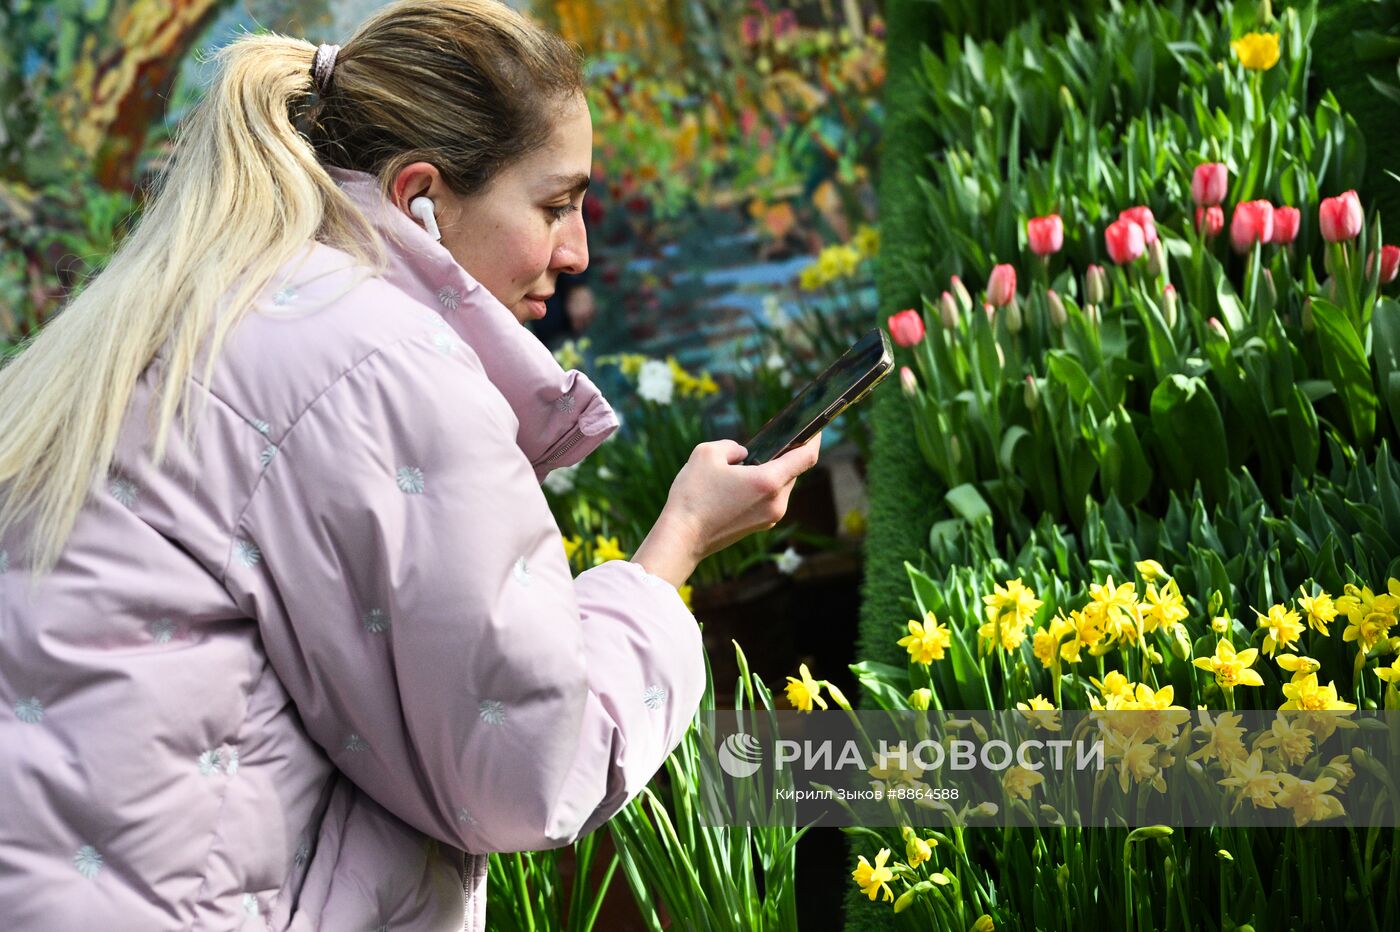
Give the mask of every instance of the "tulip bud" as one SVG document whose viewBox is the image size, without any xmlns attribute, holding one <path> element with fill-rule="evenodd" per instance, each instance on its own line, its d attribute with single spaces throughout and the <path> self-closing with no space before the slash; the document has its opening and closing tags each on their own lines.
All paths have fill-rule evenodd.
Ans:
<svg viewBox="0 0 1400 932">
<path fill-rule="evenodd" d="M 1005 369 L 1006 363 L 1005 354 L 1003 348 L 999 342 L 995 344 L 999 367 L 1001 369 Z"/>
<path fill-rule="evenodd" d="M 1061 217 L 1056 213 L 1047 216 L 1034 218 L 1027 221 L 1027 236 L 1030 249 L 1038 256 L 1047 257 L 1060 251 L 1063 244 L 1063 225 Z"/>
<path fill-rule="evenodd" d="M 931 704 L 932 694 L 931 690 L 927 688 L 920 688 L 913 690 L 909 697 L 909 703 L 912 710 L 925 711 L 929 709 Z"/>
<path fill-rule="evenodd" d="M 1059 89 L 1060 102 L 1063 109 L 1068 112 L 1076 110 L 1073 96 L 1070 90 L 1067 86 L 1062 84 Z"/>
<path fill-rule="evenodd" d="M 995 122 L 992 112 L 984 105 L 978 107 L 978 115 L 984 130 L 990 130 L 994 128 Z"/>
<path fill-rule="evenodd" d="M 1219 205 L 1226 196 L 1228 184 L 1228 167 L 1222 163 L 1203 163 L 1195 167 L 1192 182 L 1192 194 L 1194 202 L 1200 207 Z"/>
<path fill-rule="evenodd" d="M 1062 327 L 1067 321 L 1067 314 L 1062 299 L 1053 289 L 1047 289 L 1047 300 L 1049 311 L 1049 318 L 1052 325 L 1056 328 Z"/>
<path fill-rule="evenodd" d="M 1223 210 L 1218 204 L 1207 207 L 1197 207 L 1196 212 L 1196 227 L 1208 240 L 1220 234 L 1224 226 L 1224 217 Z"/>
<path fill-rule="evenodd" d="M 900 368 L 900 382 L 903 393 L 908 397 L 916 397 L 920 389 L 915 375 L 907 365 Z"/>
<path fill-rule="evenodd" d="M 1272 242 L 1281 245 L 1288 245 L 1293 243 L 1297 236 L 1301 220 L 1301 213 L 1297 208 L 1286 206 L 1275 208 L 1273 212 L 1273 235 Z"/>
<path fill-rule="evenodd" d="M 1155 278 L 1161 275 L 1165 260 L 1163 246 L 1160 238 L 1151 242 L 1147 249 L 1147 267 L 1148 275 Z"/>
<path fill-rule="evenodd" d="M 1101 304 L 1107 296 L 1107 276 L 1105 270 L 1099 265 L 1090 265 L 1086 272 L 1086 286 L 1085 291 L 1086 303 L 1093 305 Z"/>
<path fill-rule="evenodd" d="M 1324 240 L 1330 243 L 1342 242 L 1355 238 L 1360 232 L 1364 220 L 1362 208 L 1356 190 L 1350 190 L 1338 196 L 1323 199 L 1319 207 L 1319 224 Z"/>
<path fill-rule="evenodd" d="M 924 339 L 925 331 L 922 315 L 917 311 L 911 308 L 890 316 L 887 323 L 892 337 L 897 345 L 904 347 L 911 347 L 916 345 Z"/>
<path fill-rule="evenodd" d="M 1013 295 L 1012 300 L 1005 306 L 1005 317 L 1007 329 L 1009 333 L 1014 334 L 1018 333 L 1022 328 L 1023 324 L 1023 316 L 1019 307 L 1019 303 Z"/>
<path fill-rule="evenodd" d="M 984 303 L 983 306 L 984 313 L 989 325 L 994 327 L 996 314 L 996 308 L 990 303 Z"/>
<path fill-rule="evenodd" d="M 943 327 L 948 330 L 954 330 L 958 327 L 959 314 L 956 300 L 950 292 L 945 290 L 940 297 L 940 320 Z"/>
<path fill-rule="evenodd" d="M 1178 297 L 1176 288 L 1169 283 L 1164 286 L 1162 297 L 1161 308 L 1168 327 L 1174 327 L 1176 323 L 1178 314 Z"/>
<path fill-rule="evenodd" d="M 1301 325 L 1304 333 L 1312 333 L 1316 326 L 1312 299 L 1310 297 L 1304 300 L 1301 318 Z"/>
<path fill-rule="evenodd" d="M 1040 392 L 1035 376 L 1028 373 L 1025 377 L 1023 394 L 1026 408 L 1031 412 L 1035 412 L 1038 408 L 1040 400 Z"/>
<path fill-rule="evenodd" d="M 1094 327 L 1098 327 L 1101 321 L 1101 316 L 1097 304 L 1086 304 L 1083 310 L 1084 315 L 1087 321 Z"/>
<path fill-rule="evenodd" d="M 1117 264 L 1124 265 L 1133 262 L 1143 255 L 1147 243 L 1144 228 L 1132 220 L 1121 217 L 1109 225 L 1105 230 L 1105 243 L 1111 259 Z"/>
<path fill-rule="evenodd" d="M 1217 317 L 1211 317 L 1208 321 L 1208 330 L 1211 337 L 1218 340 L 1223 340 L 1229 343 L 1229 337 L 1228 333 Z"/>
<path fill-rule="evenodd" d="M 962 282 L 959 276 L 955 274 L 951 276 L 950 282 L 953 292 L 957 298 L 962 314 L 969 314 L 973 306 L 972 298 L 968 290 Z"/>
<path fill-rule="evenodd" d="M 1333 303 L 1337 303 L 1338 289 L 1336 278 L 1330 277 L 1323 282 L 1323 291 L 1328 300 Z"/>
<path fill-rule="evenodd" d="M 987 299 L 989 303 L 997 307 L 1004 307 L 1014 299 L 1016 291 L 1016 272 L 1014 267 L 1009 264 L 998 264 L 992 270 L 987 287 Z"/>
</svg>

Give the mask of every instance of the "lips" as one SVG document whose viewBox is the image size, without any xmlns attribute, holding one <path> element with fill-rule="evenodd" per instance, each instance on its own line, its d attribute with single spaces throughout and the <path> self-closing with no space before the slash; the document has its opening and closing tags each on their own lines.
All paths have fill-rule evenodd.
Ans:
<svg viewBox="0 0 1400 932">
<path fill-rule="evenodd" d="M 535 300 L 543 302 L 553 295 L 553 291 L 545 295 L 529 294 L 525 295 L 525 299 Z"/>
</svg>

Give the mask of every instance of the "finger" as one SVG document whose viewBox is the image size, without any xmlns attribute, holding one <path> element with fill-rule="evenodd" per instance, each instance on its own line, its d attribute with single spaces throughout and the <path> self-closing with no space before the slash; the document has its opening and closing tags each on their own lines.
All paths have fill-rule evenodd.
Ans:
<svg viewBox="0 0 1400 932">
<path fill-rule="evenodd" d="M 815 465 L 818 459 L 821 435 L 820 431 L 804 444 L 785 453 L 781 456 L 771 461 L 769 465 L 774 466 L 775 470 L 785 477 L 785 481 L 796 477 L 805 472 Z"/>
<path fill-rule="evenodd" d="M 728 439 L 710 442 L 710 445 L 723 460 L 730 465 L 738 464 L 748 455 L 748 451 L 743 445 Z"/>
</svg>

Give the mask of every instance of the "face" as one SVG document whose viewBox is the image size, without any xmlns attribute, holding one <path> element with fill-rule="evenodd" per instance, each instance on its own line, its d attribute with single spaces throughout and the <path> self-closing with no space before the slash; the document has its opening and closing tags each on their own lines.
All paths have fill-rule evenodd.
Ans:
<svg viewBox="0 0 1400 932">
<path fill-rule="evenodd" d="M 559 273 L 579 273 L 588 266 L 586 232 L 580 208 L 591 172 L 592 124 L 586 101 L 580 95 L 559 110 L 550 144 L 501 171 L 483 193 L 461 198 L 449 190 L 434 165 L 416 161 L 400 171 L 393 185 L 394 203 L 408 215 L 408 204 L 419 195 L 432 198 L 442 243 L 459 264 L 509 309 L 521 323 L 544 316 L 544 299 L 554 292 Z"/>
</svg>

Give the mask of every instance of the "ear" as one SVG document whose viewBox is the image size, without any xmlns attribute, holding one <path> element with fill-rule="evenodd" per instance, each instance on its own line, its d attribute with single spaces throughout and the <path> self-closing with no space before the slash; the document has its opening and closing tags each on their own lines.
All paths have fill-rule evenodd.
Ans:
<svg viewBox="0 0 1400 932">
<path fill-rule="evenodd" d="M 408 206 L 415 197 L 426 195 L 432 198 L 434 190 L 441 189 L 443 185 L 437 167 L 423 160 L 408 165 L 399 171 L 394 180 L 392 188 L 393 199 L 396 206 L 407 212 Z"/>
</svg>

